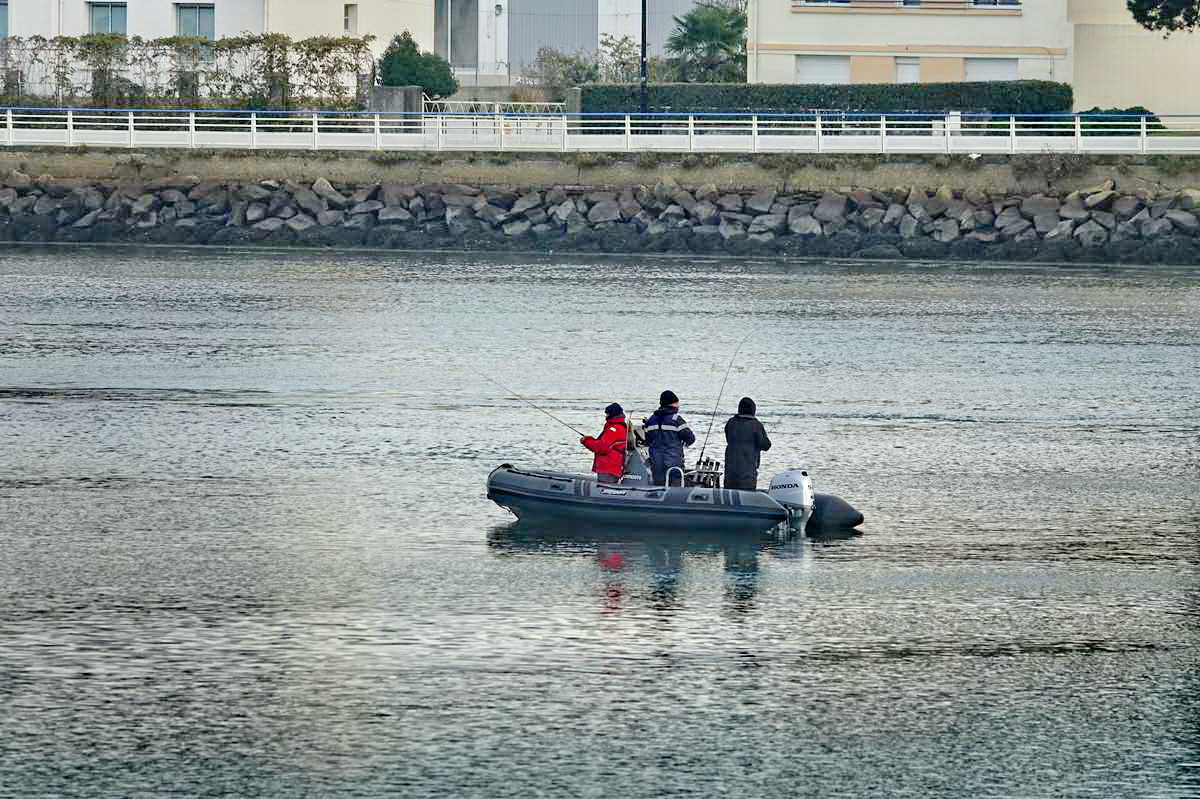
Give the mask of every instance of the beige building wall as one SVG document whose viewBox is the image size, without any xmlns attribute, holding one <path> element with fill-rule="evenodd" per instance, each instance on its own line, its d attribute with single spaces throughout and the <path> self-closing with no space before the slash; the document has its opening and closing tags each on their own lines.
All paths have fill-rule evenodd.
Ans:
<svg viewBox="0 0 1200 799">
<path fill-rule="evenodd" d="M 350 32 L 359 36 L 373 34 L 376 38 L 373 48 L 378 56 L 396 34 L 406 30 L 410 32 L 422 50 L 434 51 L 434 0 L 360 0 L 354 4 L 355 30 Z M 341 36 L 344 32 L 345 3 L 331 0 L 264 0 L 267 8 L 267 30 L 305 39 L 314 36 Z"/>
<path fill-rule="evenodd" d="M 850 61 L 851 83 L 860 84 L 893 83 L 896 79 L 896 69 L 894 56 L 851 56 Z"/>
<path fill-rule="evenodd" d="M 922 83 L 960 82 L 965 79 L 965 58 L 924 57 L 920 62 L 920 78 Z"/>
<path fill-rule="evenodd" d="M 1158 114 L 1200 114 L 1200 34 L 1173 33 L 1167 38 L 1160 32 L 1147 31 L 1136 24 L 1125 7 L 1124 0 L 1070 0 L 1070 13 L 1074 28 L 1076 79 L 1074 83 L 1076 109 L 1145 107 Z"/>
<path fill-rule="evenodd" d="M 941 4 L 937 7 L 913 5 L 881 5 L 870 0 L 855 0 L 836 4 L 770 0 L 748 0 L 748 77 L 751 82 L 796 83 L 797 56 L 826 54 L 853 57 L 860 66 L 851 68 L 851 80 L 856 83 L 859 74 L 883 74 L 882 62 L 865 62 L 865 58 L 915 57 L 921 59 L 921 81 L 936 75 L 954 75 L 961 80 L 967 58 L 1017 59 L 1017 78 L 1072 82 L 1072 29 L 1067 18 L 1067 0 L 1027 0 L 1018 7 Z"/>
</svg>

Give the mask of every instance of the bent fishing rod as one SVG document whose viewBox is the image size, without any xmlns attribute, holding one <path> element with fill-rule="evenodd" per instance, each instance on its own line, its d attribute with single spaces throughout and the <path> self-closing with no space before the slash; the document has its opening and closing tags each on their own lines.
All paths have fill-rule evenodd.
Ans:
<svg viewBox="0 0 1200 799">
<path fill-rule="evenodd" d="M 698 461 L 703 460 L 704 452 L 706 448 L 715 418 L 717 414 L 723 393 L 734 362 L 744 343 L 750 338 L 752 334 L 747 334 L 738 344 L 733 354 L 727 367 L 723 381 L 720 388 L 703 444 Z"/>
<path fill-rule="evenodd" d="M 476 370 L 479 375 L 489 382 L 504 390 L 517 399 L 527 404 L 531 407 L 549 417 L 561 425 L 570 429 L 581 437 L 586 437 L 586 434 L 525 398 L 503 384 L 480 371 Z"/>
</svg>

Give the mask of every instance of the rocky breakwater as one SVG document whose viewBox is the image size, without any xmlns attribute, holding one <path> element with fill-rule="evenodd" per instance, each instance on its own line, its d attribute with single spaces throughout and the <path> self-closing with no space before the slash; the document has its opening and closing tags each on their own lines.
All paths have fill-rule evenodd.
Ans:
<svg viewBox="0 0 1200 799">
<path fill-rule="evenodd" d="M 1121 192 L 1111 182 L 1065 194 L 1001 195 L 941 188 L 851 189 L 819 192 L 729 191 L 711 184 L 688 188 L 667 179 L 654 185 L 608 190 L 579 185 L 524 190 L 496 186 L 379 184 L 335 186 L 323 178 L 307 184 L 270 180 L 242 183 L 213 183 L 177 176 L 142 184 L 80 185 L 12 172 L 0 187 L 0 240 L 35 241 L 296 245 L 426 249 L 537 250 L 612 252 L 681 252 L 832 257 L 1077 260 L 1200 263 L 1200 189 L 1158 194 L 1145 190 Z"/>
</svg>

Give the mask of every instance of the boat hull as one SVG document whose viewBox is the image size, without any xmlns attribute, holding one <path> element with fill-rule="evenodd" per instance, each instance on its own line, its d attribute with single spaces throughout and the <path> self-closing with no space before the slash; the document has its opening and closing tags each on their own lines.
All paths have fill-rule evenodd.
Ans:
<svg viewBox="0 0 1200 799">
<path fill-rule="evenodd" d="M 488 497 L 522 519 L 549 519 L 624 526 L 640 526 L 674 530 L 689 529 L 760 532 L 788 522 L 787 509 L 763 492 L 699 487 L 646 487 L 633 485 L 597 483 L 595 477 L 519 469 L 505 465 L 493 470 L 488 479 Z"/>
</svg>

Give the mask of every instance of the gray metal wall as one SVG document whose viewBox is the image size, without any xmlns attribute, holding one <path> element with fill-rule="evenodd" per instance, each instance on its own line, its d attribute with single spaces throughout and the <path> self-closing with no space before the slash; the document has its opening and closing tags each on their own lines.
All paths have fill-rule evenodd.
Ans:
<svg viewBox="0 0 1200 799">
<path fill-rule="evenodd" d="M 547 46 L 568 54 L 584 51 L 594 52 L 599 38 L 596 0 L 509 0 L 509 39 L 508 43 L 510 72 L 514 77 L 520 75 L 528 64 L 535 61 L 539 48 Z"/>
</svg>

